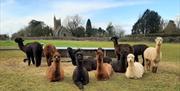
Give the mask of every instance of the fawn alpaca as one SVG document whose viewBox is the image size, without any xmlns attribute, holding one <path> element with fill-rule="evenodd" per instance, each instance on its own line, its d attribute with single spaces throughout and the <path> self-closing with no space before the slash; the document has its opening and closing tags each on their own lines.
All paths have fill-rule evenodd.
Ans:
<svg viewBox="0 0 180 91">
<path fill-rule="evenodd" d="M 103 63 L 103 55 L 104 55 L 102 51 L 103 50 L 98 49 L 96 53 L 97 66 L 95 75 L 98 81 L 99 80 L 108 80 L 112 74 L 113 70 L 111 65 L 107 63 Z"/>
<path fill-rule="evenodd" d="M 59 81 L 64 79 L 64 71 L 60 61 L 61 59 L 61 57 L 59 53 L 57 52 L 55 52 L 52 59 L 52 63 L 50 67 L 48 68 L 47 73 L 47 77 L 50 82 L 52 82 Z"/>
</svg>

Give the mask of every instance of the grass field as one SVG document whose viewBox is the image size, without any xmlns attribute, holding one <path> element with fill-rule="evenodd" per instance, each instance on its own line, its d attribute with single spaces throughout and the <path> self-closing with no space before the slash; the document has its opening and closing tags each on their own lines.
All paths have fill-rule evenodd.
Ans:
<svg viewBox="0 0 180 91">
<path fill-rule="evenodd" d="M 110 80 L 106 81 L 97 81 L 95 78 L 94 71 L 89 72 L 90 76 L 90 82 L 89 84 L 85 86 L 85 91 L 180 91 L 180 44 L 166 43 L 164 43 L 162 47 L 163 57 L 162 61 L 160 62 L 160 66 L 158 72 L 159 73 L 153 74 L 155 73 L 148 72 L 144 74 L 142 79 L 134 80 L 136 79 L 127 79 L 124 74 L 120 73 L 115 73 Z M 46 63 L 44 58 L 43 57 L 43 62 L 41 66 L 37 68 L 32 65 L 27 67 L 27 63 L 23 63 L 22 61 L 25 56 L 23 52 L 19 51 L 0 51 L 0 91 L 78 91 L 78 88 L 73 84 L 72 77 L 72 72 L 74 68 L 71 63 L 64 62 L 62 63 L 65 70 L 65 79 L 61 82 L 55 82 L 51 83 L 46 80 L 45 73 L 47 68 Z M 49 43 L 53 44 L 57 46 L 62 46 L 85 47 L 113 47 L 113 46 L 112 42 L 106 42 L 84 41 L 62 41 L 52 40 L 54 41 L 48 40 L 41 40 L 39 41 L 45 44 Z M 12 41 L 0 41 L 0 47 L 3 48 L 8 47 L 17 48 L 17 45 Z M 150 43 L 148 42 L 144 44 L 147 44 L 151 46 L 154 46 L 154 43 Z M 129 42 L 129 44 L 139 44 L 133 42 Z M 65 59 L 61 59 L 64 60 L 68 60 L 67 58 Z M 25 41 L 26 43 L 31 41 Z"/>
</svg>

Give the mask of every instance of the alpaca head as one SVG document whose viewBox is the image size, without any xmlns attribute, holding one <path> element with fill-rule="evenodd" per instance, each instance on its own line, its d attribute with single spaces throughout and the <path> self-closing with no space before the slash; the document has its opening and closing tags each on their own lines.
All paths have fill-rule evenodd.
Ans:
<svg viewBox="0 0 180 91">
<path fill-rule="evenodd" d="M 102 60 L 104 56 L 103 52 L 101 48 L 97 48 L 99 49 L 96 51 L 96 58 L 98 61 L 98 63 L 102 62 L 104 60 Z"/>
<path fill-rule="evenodd" d="M 69 53 L 73 53 L 73 49 L 70 47 L 68 47 L 67 50 Z"/>
<path fill-rule="evenodd" d="M 157 37 L 155 40 L 156 43 L 159 47 L 161 45 L 163 41 L 162 37 Z"/>
<path fill-rule="evenodd" d="M 61 59 L 61 56 L 59 52 L 55 52 L 52 59 L 53 62 L 59 63 Z"/>
<path fill-rule="evenodd" d="M 127 58 L 128 64 L 134 63 L 134 57 L 136 57 L 132 54 L 128 54 Z"/>
<path fill-rule="evenodd" d="M 117 36 L 113 36 L 112 38 L 111 36 L 111 41 L 116 41 L 120 38 Z"/>
<path fill-rule="evenodd" d="M 83 57 L 83 53 L 80 51 L 76 53 L 76 60 L 78 64 L 82 63 L 84 58 Z"/>
<path fill-rule="evenodd" d="M 15 38 L 15 42 L 18 43 L 22 43 L 24 40 L 21 38 Z"/>
</svg>

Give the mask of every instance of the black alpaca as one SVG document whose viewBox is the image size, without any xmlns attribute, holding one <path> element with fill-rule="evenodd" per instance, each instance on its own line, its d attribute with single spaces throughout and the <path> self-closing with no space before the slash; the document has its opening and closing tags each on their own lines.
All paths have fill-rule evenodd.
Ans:
<svg viewBox="0 0 180 91">
<path fill-rule="evenodd" d="M 133 47 L 134 53 L 133 53 L 135 56 L 135 61 L 138 62 L 139 62 L 138 57 L 138 55 L 142 55 L 143 63 L 142 64 L 144 67 L 144 55 L 143 54 L 146 48 L 148 48 L 148 46 L 143 44 L 139 44 L 131 46 Z"/>
<path fill-rule="evenodd" d="M 85 85 L 89 83 L 89 76 L 88 72 L 84 66 L 83 65 L 83 56 L 82 52 L 77 52 L 75 56 L 76 58 L 76 64 L 77 66 L 74 70 L 73 75 L 73 79 L 74 83 L 79 89 L 83 90 L 84 88 L 83 84 L 84 85 Z"/>
<path fill-rule="evenodd" d="M 89 57 L 85 59 L 83 59 L 83 63 L 82 64 L 86 69 L 87 71 L 96 70 L 96 60 L 94 58 L 90 57 Z M 77 52 L 82 51 L 80 49 L 74 50 L 70 47 L 68 47 L 67 50 L 71 59 L 73 65 L 76 66 L 77 65 L 76 61 L 76 57 L 75 56 Z"/>
<path fill-rule="evenodd" d="M 24 40 L 21 38 L 16 38 L 15 40 L 16 44 L 17 42 L 20 49 L 21 50 L 25 53 L 26 53 L 27 58 L 25 60 L 24 58 L 24 63 L 27 59 L 28 61 L 28 65 L 30 66 L 32 60 L 33 65 L 34 64 L 36 64 L 36 67 L 40 66 L 41 64 L 42 53 L 43 49 L 41 44 L 37 42 L 27 43 L 25 46 L 23 43 Z M 34 60 L 35 57 L 35 62 Z"/>
<path fill-rule="evenodd" d="M 116 36 L 114 37 L 112 37 L 111 40 L 112 40 L 114 44 L 115 52 L 117 59 L 118 60 L 111 63 L 111 64 L 115 72 L 117 72 L 124 73 L 125 72 L 128 65 L 127 64 L 127 59 L 126 58 L 129 53 L 133 53 L 133 48 L 128 44 L 118 44 L 118 37 Z"/>
<path fill-rule="evenodd" d="M 70 47 L 69 48 L 68 46 L 67 51 L 71 59 L 73 65 L 76 66 L 76 57 L 75 56 L 76 52 L 80 51 L 80 49 L 74 50 Z"/>
<path fill-rule="evenodd" d="M 97 65 L 96 61 L 93 57 L 89 57 L 83 60 L 83 66 L 89 71 L 96 70 Z M 75 59 L 76 52 L 80 51 L 80 49 L 74 50 L 70 47 L 68 47 L 67 50 L 71 59 L 73 65 L 76 66 L 76 57 Z M 103 59 L 105 63 L 111 63 L 112 59 L 109 57 L 104 57 L 104 59 Z"/>
<path fill-rule="evenodd" d="M 126 50 L 122 50 L 121 52 L 120 59 L 115 61 L 112 61 L 111 65 L 112 65 L 113 70 L 116 72 L 122 73 L 126 72 L 126 68 L 128 67 L 127 61 L 127 57 L 128 53 L 127 54 Z"/>
</svg>

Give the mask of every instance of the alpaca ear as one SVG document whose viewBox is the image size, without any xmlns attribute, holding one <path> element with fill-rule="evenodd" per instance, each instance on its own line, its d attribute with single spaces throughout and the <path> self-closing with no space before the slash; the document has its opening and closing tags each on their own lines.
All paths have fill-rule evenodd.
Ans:
<svg viewBox="0 0 180 91">
<path fill-rule="evenodd" d="M 156 42 L 159 40 L 156 38 L 155 41 Z"/>
</svg>

